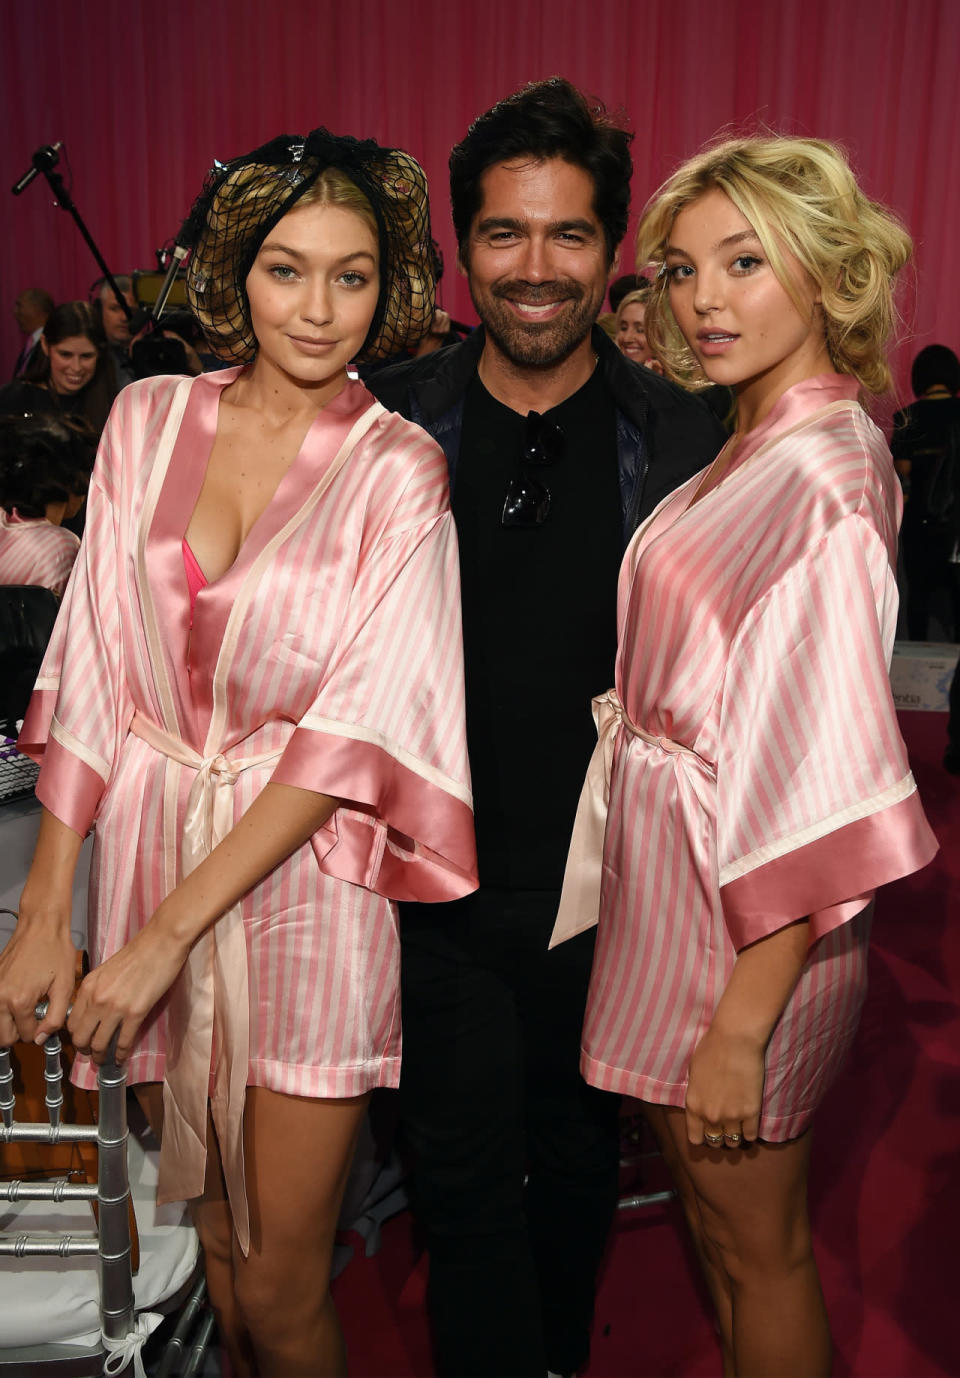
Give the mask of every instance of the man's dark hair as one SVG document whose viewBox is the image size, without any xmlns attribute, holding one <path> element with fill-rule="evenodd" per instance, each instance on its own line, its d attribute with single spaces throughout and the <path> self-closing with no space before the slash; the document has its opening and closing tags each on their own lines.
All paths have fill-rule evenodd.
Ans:
<svg viewBox="0 0 960 1378">
<path fill-rule="evenodd" d="M 48 315 L 53 311 L 55 303 L 52 295 L 43 288 L 25 288 L 20 294 L 21 298 L 32 305 L 38 312 Z"/>
<path fill-rule="evenodd" d="M 960 393 L 960 360 L 954 351 L 947 346 L 935 344 L 926 347 L 918 353 L 913 362 L 911 374 L 911 383 L 915 396 L 920 397 L 931 388 L 937 385 L 945 386 L 953 395 Z"/>
<path fill-rule="evenodd" d="M 611 311 L 616 312 L 624 298 L 631 292 L 638 290 L 643 281 L 637 274 L 631 273 L 619 277 L 610 284 L 608 291 L 608 297 Z"/>
<path fill-rule="evenodd" d="M 86 493 L 95 453 L 95 440 L 87 427 L 68 419 L 45 415 L 26 414 L 0 417 L 0 506 L 9 512 L 15 509 L 25 518 L 43 518 L 48 504 L 66 502 L 71 495 Z"/>
<path fill-rule="evenodd" d="M 558 77 L 529 85 L 498 103 L 472 123 L 465 138 L 452 149 L 449 160 L 452 213 L 461 259 L 466 263 L 466 247 L 470 228 L 481 203 L 481 179 L 492 165 L 526 156 L 536 160 L 559 158 L 590 173 L 595 185 L 594 210 L 604 230 L 608 263 L 612 261 L 627 228 L 633 167 L 629 149 L 633 135 L 617 126 L 608 116 L 602 103 L 587 100 L 568 80 Z"/>
</svg>

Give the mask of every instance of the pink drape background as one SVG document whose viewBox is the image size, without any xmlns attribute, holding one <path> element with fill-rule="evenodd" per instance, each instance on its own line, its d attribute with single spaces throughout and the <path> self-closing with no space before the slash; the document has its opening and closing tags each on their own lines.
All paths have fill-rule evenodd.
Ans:
<svg viewBox="0 0 960 1378">
<path fill-rule="evenodd" d="M 916 271 L 904 294 L 905 336 L 896 365 L 904 389 L 915 349 L 936 339 L 960 351 L 960 276 L 958 269 L 960 102 L 960 4 L 953 0 L 488 0 L 160 0 L 36 0 L 0 6 L 0 115 L 4 132 L 0 171 L 1 301 L 0 376 L 8 377 L 21 341 L 9 313 L 15 293 L 27 285 L 45 286 L 59 300 L 82 295 L 99 272 L 79 234 L 39 178 L 19 199 L 8 192 L 40 144 L 65 141 L 76 202 L 113 271 L 154 266 L 153 251 L 175 232 L 213 158 L 234 156 L 279 132 L 302 132 L 317 124 L 403 146 L 422 160 L 431 182 L 435 232 L 448 262 L 441 301 L 458 319 L 475 320 L 465 285 L 457 273 L 447 196 L 446 154 L 478 113 L 528 80 L 561 73 L 623 114 L 635 133 L 632 235 L 641 203 L 675 164 L 721 130 L 765 124 L 842 141 L 869 191 L 898 210 L 917 242 Z M 622 269 L 631 267 L 628 242 Z"/>
</svg>

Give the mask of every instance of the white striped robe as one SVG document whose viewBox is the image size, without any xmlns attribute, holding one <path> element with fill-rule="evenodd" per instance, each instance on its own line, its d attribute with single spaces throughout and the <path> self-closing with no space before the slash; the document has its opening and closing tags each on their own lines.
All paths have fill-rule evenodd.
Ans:
<svg viewBox="0 0 960 1378">
<path fill-rule="evenodd" d="M 20 517 L 16 510 L 11 514 L 0 508 L 0 585 L 28 585 L 48 588 L 58 595 L 63 593 L 78 553 L 80 542 L 74 533 L 43 518 L 33 519 Z"/>
<path fill-rule="evenodd" d="M 937 848 L 922 811 L 897 725 L 888 677 L 896 620 L 895 555 L 901 496 L 886 443 L 856 401 L 855 380 L 830 374 L 803 382 L 785 394 L 765 421 L 743 441 L 721 485 L 693 504 L 702 473 L 665 500 L 635 537 L 625 556 L 619 585 L 617 690 L 625 716 L 615 738 L 603 859 L 599 933 L 583 1038 L 583 1075 L 595 1085 L 666 1105 L 684 1105 L 690 1055 L 709 1026 L 739 949 L 802 917 L 811 916 L 809 957 L 768 1046 L 760 1134 L 779 1141 L 801 1133 L 853 1036 L 863 997 L 870 900 L 876 887 L 925 865 Z"/>
<path fill-rule="evenodd" d="M 21 747 L 44 761 L 36 792 L 44 804 L 81 835 L 95 824 L 89 943 L 93 963 L 103 962 L 143 926 L 178 880 L 192 827 L 201 856 L 215 843 L 210 814 L 228 808 L 227 831 L 269 780 L 312 789 L 346 801 L 304 847 L 265 878 L 194 950 L 182 976 L 143 1024 L 129 1063 L 130 1082 L 156 1081 L 204 1046 L 199 1071 L 205 1116 L 208 1069 L 215 1120 L 218 1104 L 236 1129 L 246 1083 L 308 1097 L 346 1097 L 398 1081 L 400 1061 L 399 958 L 394 900 L 449 900 L 474 890 L 476 870 L 464 721 L 458 561 L 443 452 L 417 427 L 384 409 L 353 381 L 319 414 L 275 496 L 247 537 L 232 568 L 197 595 L 192 627 L 181 543 L 202 485 L 216 430 L 220 394 L 237 369 L 191 379 L 155 378 L 123 389 L 108 422 L 91 485 L 85 539 L 21 737 Z M 161 1197 L 192 1194 L 170 1163 L 161 1165 Z M 79 1084 L 94 1085 L 93 1067 L 77 1056 Z"/>
</svg>

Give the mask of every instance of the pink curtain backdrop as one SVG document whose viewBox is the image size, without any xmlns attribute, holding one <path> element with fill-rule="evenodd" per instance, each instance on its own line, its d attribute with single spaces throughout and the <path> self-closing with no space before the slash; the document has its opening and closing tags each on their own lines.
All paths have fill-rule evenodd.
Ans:
<svg viewBox="0 0 960 1378">
<path fill-rule="evenodd" d="M 0 174 L 1 298 L 0 377 L 8 377 L 21 342 L 9 311 L 17 291 L 31 285 L 47 287 L 58 301 L 82 295 L 99 272 L 87 248 L 40 178 L 18 199 L 8 191 L 40 144 L 64 140 L 76 204 L 114 272 L 154 266 L 153 251 L 174 234 L 213 159 L 238 155 L 279 132 L 303 132 L 318 124 L 407 148 L 423 162 L 432 186 L 434 227 L 448 266 L 440 298 L 457 319 L 475 320 L 464 282 L 457 272 L 447 193 L 446 155 L 477 114 L 527 81 L 561 73 L 621 113 L 635 133 L 632 236 L 641 204 L 673 166 L 719 132 L 767 126 L 839 140 L 849 151 L 870 193 L 895 207 L 917 242 L 915 274 L 904 291 L 905 338 L 896 358 L 900 387 L 907 392 L 910 359 L 921 345 L 939 340 L 960 351 L 960 286 L 956 249 L 960 204 L 956 156 L 960 138 L 960 6 L 953 0 L 620 0 L 302 0 L 87 0 L 34 0 L 0 6 L 0 111 L 4 133 Z M 623 271 L 631 268 L 630 239 L 623 251 Z"/>
</svg>

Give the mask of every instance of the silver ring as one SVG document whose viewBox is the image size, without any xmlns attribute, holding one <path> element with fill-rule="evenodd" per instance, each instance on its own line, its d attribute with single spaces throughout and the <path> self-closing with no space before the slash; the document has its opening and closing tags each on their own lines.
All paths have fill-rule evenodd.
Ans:
<svg viewBox="0 0 960 1378">
<path fill-rule="evenodd" d="M 734 1144 L 738 1144 L 742 1142 L 742 1133 L 738 1132 L 734 1132 L 730 1133 L 725 1131 L 722 1137 Z"/>
<path fill-rule="evenodd" d="M 704 1140 L 708 1143 L 714 1146 L 722 1145 L 724 1136 L 723 1133 L 714 1135 L 704 1130 Z"/>
</svg>

